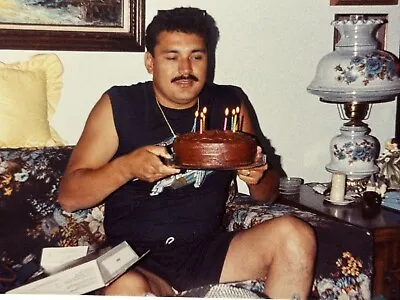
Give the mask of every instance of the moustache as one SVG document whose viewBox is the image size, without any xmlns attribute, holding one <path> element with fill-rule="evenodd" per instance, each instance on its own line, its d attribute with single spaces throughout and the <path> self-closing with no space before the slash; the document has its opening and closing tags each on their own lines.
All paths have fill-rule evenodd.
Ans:
<svg viewBox="0 0 400 300">
<path fill-rule="evenodd" d="M 198 81 L 200 80 L 195 76 L 191 74 L 187 75 L 183 75 L 176 77 L 175 78 L 171 80 L 171 83 L 181 80 L 192 80 L 197 82 Z"/>
</svg>

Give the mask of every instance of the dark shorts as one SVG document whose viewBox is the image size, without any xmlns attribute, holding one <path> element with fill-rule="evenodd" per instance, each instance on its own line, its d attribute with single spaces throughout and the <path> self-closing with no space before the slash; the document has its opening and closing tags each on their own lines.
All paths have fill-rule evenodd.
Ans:
<svg viewBox="0 0 400 300">
<path fill-rule="evenodd" d="M 212 283 L 218 283 L 220 277 L 227 252 L 231 241 L 235 234 L 234 232 L 228 232 L 222 231 L 211 235 L 202 237 L 190 242 L 174 239 L 172 243 L 168 243 L 164 242 L 150 245 L 141 245 L 139 248 L 136 244 L 131 244 L 132 248 L 140 255 L 148 249 L 152 250 L 144 257 L 135 265 L 152 272 L 167 281 L 172 287 L 178 291 L 182 291 Z M 169 241 L 173 240 L 170 237 Z"/>
</svg>

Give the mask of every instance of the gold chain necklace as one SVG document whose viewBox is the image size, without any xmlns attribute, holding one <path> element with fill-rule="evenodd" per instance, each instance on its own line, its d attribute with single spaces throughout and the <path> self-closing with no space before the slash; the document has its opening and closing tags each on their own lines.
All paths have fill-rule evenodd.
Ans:
<svg viewBox="0 0 400 300">
<path fill-rule="evenodd" d="M 157 98 L 156 97 L 156 102 L 162 115 L 174 138 L 176 138 L 177 135 L 175 133 L 171 125 L 166 117 L 164 112 Z M 197 111 L 199 111 L 199 96 L 197 99 Z"/>
</svg>

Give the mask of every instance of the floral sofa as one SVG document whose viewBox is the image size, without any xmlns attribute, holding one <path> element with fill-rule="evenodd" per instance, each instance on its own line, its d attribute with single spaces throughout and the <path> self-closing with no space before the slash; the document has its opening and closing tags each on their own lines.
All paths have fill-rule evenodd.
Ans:
<svg viewBox="0 0 400 300">
<path fill-rule="evenodd" d="M 27 279 L 26 268 L 33 261 L 40 261 L 42 247 L 87 245 L 93 249 L 100 245 L 104 240 L 103 219 L 103 206 L 67 214 L 61 209 L 56 200 L 59 182 L 74 146 L 53 146 L 55 147 L 0 149 L 0 294 L 23 283 Z M 315 230 L 318 241 L 318 251 L 311 297 L 317 299 L 371 299 L 372 259 L 372 238 L 360 228 L 348 225 L 282 204 L 259 204 L 246 195 L 237 193 L 228 200 L 224 222 L 228 230 L 247 228 L 271 218 L 289 214 L 300 218 L 311 224 Z M 263 290 L 262 280 L 240 283 L 240 286 L 257 293 Z"/>
</svg>

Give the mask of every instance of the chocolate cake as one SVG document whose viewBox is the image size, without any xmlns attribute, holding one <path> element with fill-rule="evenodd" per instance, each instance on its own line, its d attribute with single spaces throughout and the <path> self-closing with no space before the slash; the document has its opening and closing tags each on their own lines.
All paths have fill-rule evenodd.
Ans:
<svg viewBox="0 0 400 300">
<path fill-rule="evenodd" d="M 255 162 L 257 147 L 256 141 L 251 135 L 240 132 L 234 132 L 227 130 L 208 130 L 201 133 L 200 132 L 183 134 L 177 137 L 173 144 L 176 164 L 187 167 L 206 168 L 204 169 L 216 168 L 233 168 L 250 165 Z"/>
</svg>

